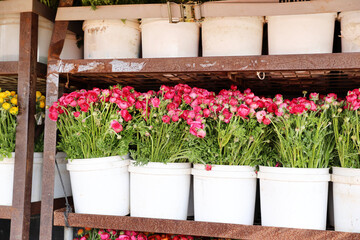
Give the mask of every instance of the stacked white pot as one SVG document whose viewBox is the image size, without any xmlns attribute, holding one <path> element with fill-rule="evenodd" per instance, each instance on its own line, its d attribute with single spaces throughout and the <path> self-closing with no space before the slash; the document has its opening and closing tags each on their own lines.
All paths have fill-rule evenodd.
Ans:
<svg viewBox="0 0 360 240">
<path fill-rule="evenodd" d="M 15 153 L 12 153 L 12 158 L 5 158 L 2 160 L 0 160 L 0 205 L 10 206 L 12 205 L 13 187 L 14 179 L 14 175 Z M 42 180 L 43 158 L 43 153 L 39 152 L 35 152 L 33 159 L 32 189 L 31 198 L 31 202 L 36 202 L 41 201 L 42 187 Z M 56 156 L 60 170 L 67 196 L 71 196 L 72 193 L 70 184 L 69 173 L 66 171 L 64 171 L 65 167 L 65 153 L 58 153 Z M 64 192 L 62 187 L 60 183 L 59 176 L 56 168 L 55 170 L 54 197 L 55 199 L 64 197 Z"/>
<path fill-rule="evenodd" d="M 4 14 L 0 16 L 0 61 L 19 61 L 19 50 L 20 28 L 20 13 L 15 14 Z M 50 43 L 54 25 L 54 23 L 48 20 L 43 17 L 39 16 L 38 41 L 38 50 L 37 54 L 39 62 L 47 63 L 48 51 Z M 68 30 L 65 41 L 63 50 L 59 58 L 66 59 L 79 59 L 83 58 L 83 52 L 82 48 L 77 48 L 77 42 L 76 35 Z"/>
</svg>

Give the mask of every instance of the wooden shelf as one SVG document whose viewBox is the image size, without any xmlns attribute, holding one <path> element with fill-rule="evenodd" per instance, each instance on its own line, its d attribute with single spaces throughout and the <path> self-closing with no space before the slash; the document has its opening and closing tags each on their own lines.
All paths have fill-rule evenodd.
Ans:
<svg viewBox="0 0 360 240">
<path fill-rule="evenodd" d="M 73 84 L 79 83 L 86 84 L 89 88 L 94 86 L 101 87 L 113 84 L 130 85 L 140 90 L 147 90 L 165 84 L 174 85 L 180 83 L 185 83 L 193 86 L 202 87 L 212 90 L 218 90 L 222 88 L 228 88 L 232 84 L 238 85 L 241 89 L 251 88 L 258 94 L 269 94 L 275 91 L 280 93 L 299 94 L 304 90 L 325 93 L 332 91 L 344 93 L 350 89 L 360 87 L 360 53 L 335 53 L 331 54 L 278 55 L 226 57 L 167 58 L 127 59 L 55 60 L 49 62 L 49 73 L 60 73 L 60 78 Z M 263 81 L 258 77 L 264 76 Z"/>
<path fill-rule="evenodd" d="M 354 239 L 360 239 L 360 233 L 350 233 L 331 231 L 327 231 L 303 229 L 299 229 L 272 227 L 266 227 L 254 225 L 246 225 L 219 223 L 175 220 L 143 218 L 124 216 L 93 215 L 89 214 L 82 214 L 70 213 L 68 217 L 69 225 L 73 227 L 86 227 L 110 229 L 116 229 L 136 231 L 187 235 L 200 236 L 206 236 L 222 238 L 243 239 L 274 239 L 278 240 L 283 239 L 343 239 L 349 240 Z M 60 209 L 54 212 L 54 226 L 65 226 L 64 215 L 65 209 Z"/>
</svg>

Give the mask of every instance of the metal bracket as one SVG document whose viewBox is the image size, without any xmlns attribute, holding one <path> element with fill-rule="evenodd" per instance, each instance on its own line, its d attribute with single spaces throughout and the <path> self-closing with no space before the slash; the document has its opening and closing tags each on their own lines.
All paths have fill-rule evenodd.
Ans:
<svg viewBox="0 0 360 240">
<path fill-rule="evenodd" d="M 167 5 L 168 13 L 169 23 L 186 22 L 192 22 L 196 20 L 195 17 L 195 6 L 199 5 L 198 4 L 197 2 L 189 2 L 185 4 L 181 3 L 180 6 L 180 17 L 179 21 L 173 21 L 172 17 L 171 2 L 169 1 L 168 0 Z"/>
</svg>

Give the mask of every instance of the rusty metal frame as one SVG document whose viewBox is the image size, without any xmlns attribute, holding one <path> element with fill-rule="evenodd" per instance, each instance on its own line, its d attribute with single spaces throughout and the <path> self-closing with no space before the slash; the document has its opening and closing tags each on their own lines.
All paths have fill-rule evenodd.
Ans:
<svg viewBox="0 0 360 240">
<path fill-rule="evenodd" d="M 133 217 L 123 216 L 124 217 L 116 216 L 100 215 L 82 214 L 70 213 L 68 219 L 69 225 L 73 227 L 90 227 L 108 229 L 117 229 L 134 231 L 149 232 L 200 236 L 221 238 L 242 239 L 270 239 L 283 240 L 291 239 L 295 240 L 312 239 L 337 239 L 356 240 L 360 238 L 360 233 L 350 233 L 331 231 L 314 230 L 273 227 L 269 227 L 254 225 L 246 225 L 219 223 L 177 220 L 157 219 Z M 64 209 L 54 211 L 54 226 L 65 226 L 64 221 Z"/>
<path fill-rule="evenodd" d="M 14 186 L 12 207 L 10 239 L 28 239 L 30 227 L 31 203 L 32 170 L 33 164 L 34 139 L 35 111 L 36 74 L 37 58 L 38 30 L 38 15 L 31 12 L 20 13 L 20 48 L 18 66 L 18 94 L 19 114 L 17 118 L 18 125 L 16 131 L 15 163 L 14 168 Z"/>
</svg>

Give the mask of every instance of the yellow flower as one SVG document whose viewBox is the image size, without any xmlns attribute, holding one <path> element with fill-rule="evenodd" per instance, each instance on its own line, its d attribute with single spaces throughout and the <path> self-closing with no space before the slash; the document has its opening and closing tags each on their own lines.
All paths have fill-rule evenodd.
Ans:
<svg viewBox="0 0 360 240">
<path fill-rule="evenodd" d="M 11 102 L 13 105 L 17 105 L 18 101 L 17 98 L 13 98 L 12 97 Z"/>
<path fill-rule="evenodd" d="M 7 96 L 11 96 L 11 95 L 10 91 L 5 91 L 5 93 Z"/>
<path fill-rule="evenodd" d="M 43 101 L 47 98 L 43 95 L 42 95 L 39 100 L 42 101 Z"/>
<path fill-rule="evenodd" d="M 5 101 L 4 100 L 1 96 L 0 98 L 0 102 L 1 104 Z"/>
<path fill-rule="evenodd" d="M 44 101 L 40 101 L 40 106 L 39 104 L 40 108 L 44 108 L 45 106 L 45 102 Z"/>
<path fill-rule="evenodd" d="M 9 111 L 11 113 L 9 114 L 16 115 L 18 114 L 18 107 L 11 107 Z"/>
<path fill-rule="evenodd" d="M 5 103 L 2 104 L 3 109 L 7 110 L 10 109 L 11 105 L 10 104 L 5 102 Z"/>
<path fill-rule="evenodd" d="M 0 92 L 0 97 L 2 98 L 6 98 L 7 96 L 5 92 Z"/>
<path fill-rule="evenodd" d="M 42 95 L 40 91 L 36 91 L 36 97 L 37 99 L 41 97 Z"/>
<path fill-rule="evenodd" d="M 10 92 L 11 96 L 15 96 L 16 94 L 16 92 L 14 91 L 12 91 Z"/>
</svg>

